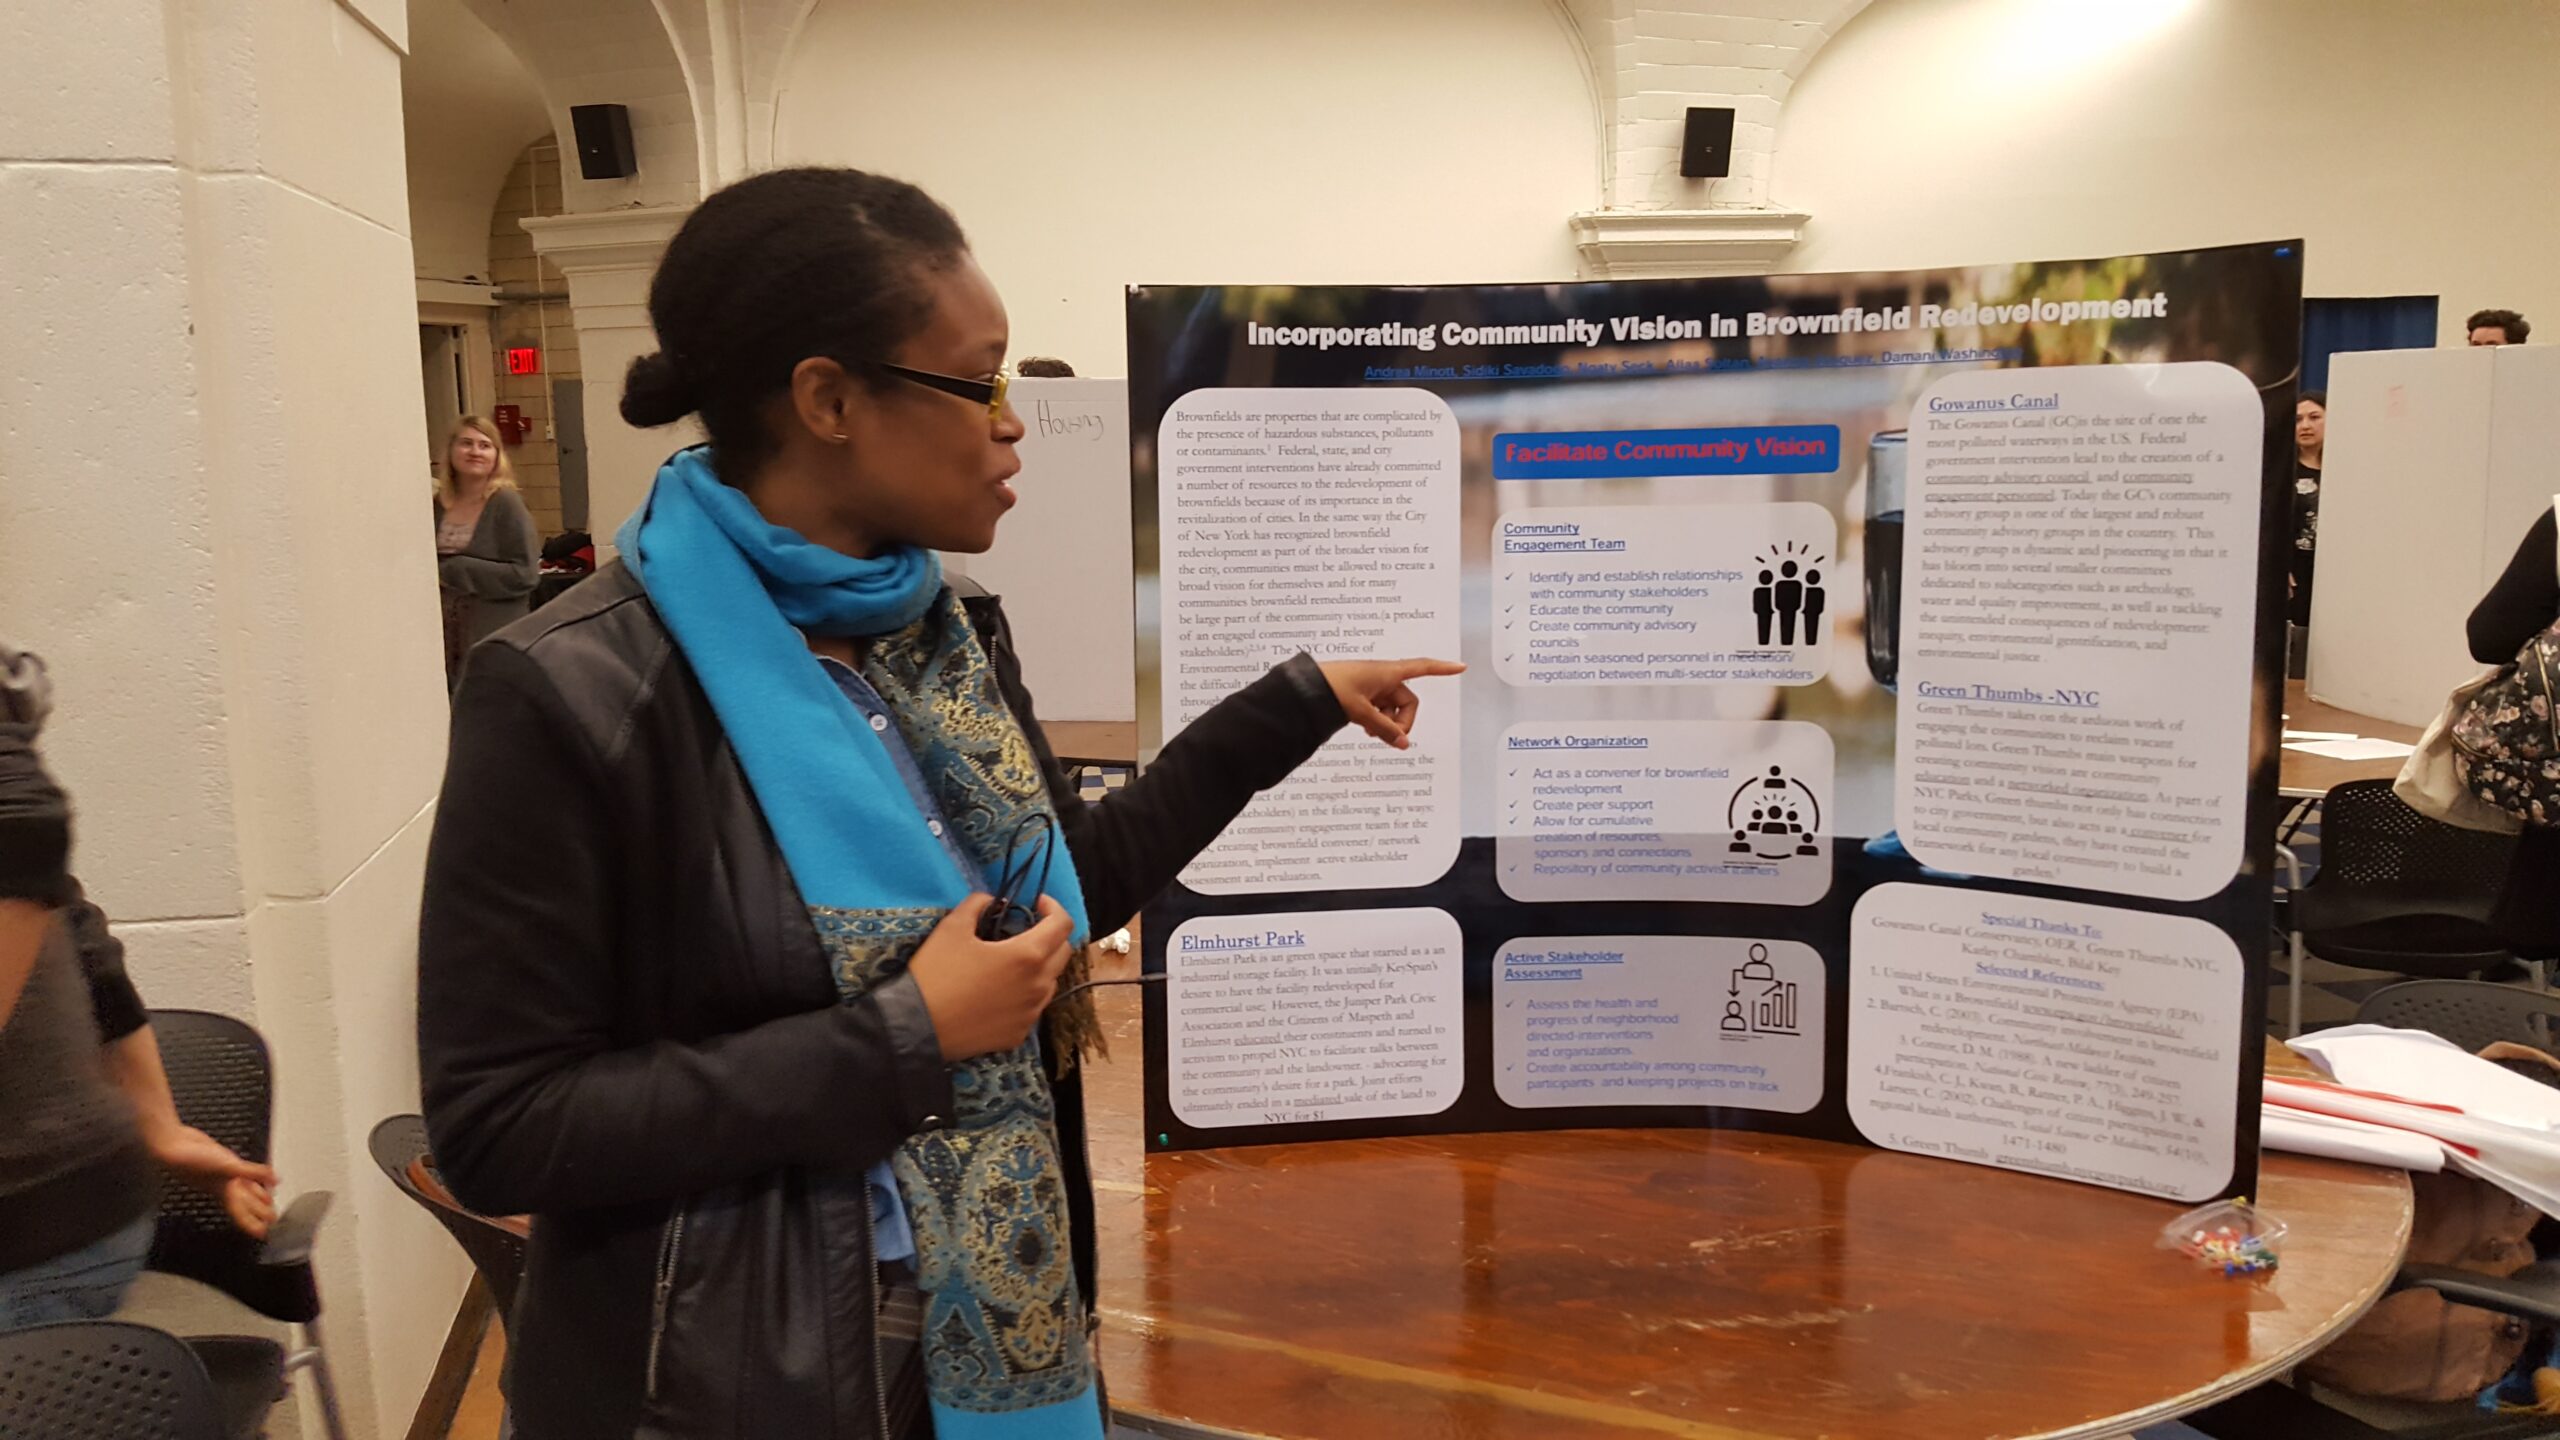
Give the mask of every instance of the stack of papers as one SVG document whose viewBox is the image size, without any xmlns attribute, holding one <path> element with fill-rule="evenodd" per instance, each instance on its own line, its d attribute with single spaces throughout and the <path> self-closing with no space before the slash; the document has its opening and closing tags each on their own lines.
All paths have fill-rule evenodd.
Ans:
<svg viewBox="0 0 2560 1440">
<path fill-rule="evenodd" d="M 2433 1138 L 2385 1126 L 2286 1107 L 2271 1093 L 2262 1114 L 2261 1145 L 2265 1148 L 2427 1173 L 2439 1172 L 2444 1166 L 2444 1146 Z"/>
<path fill-rule="evenodd" d="M 2293 1041 L 2293 1048 L 2316 1059 L 2334 1079 L 2324 1082 L 2270 1076 L 2266 1080 L 2261 1143 L 2274 1148 L 2426 1171 L 2448 1167 L 2490 1182 L 2548 1215 L 2560 1217 L 2560 1090 L 2473 1056 L 2431 1033 L 2351 1025 Z"/>
<path fill-rule="evenodd" d="M 2375 737 L 2348 736 L 2344 738 L 2312 740 L 2299 742 L 2287 741 L 2282 748 L 2297 752 L 2346 761 L 2363 761 L 2405 758 L 2414 752 L 2414 745 Z"/>
</svg>

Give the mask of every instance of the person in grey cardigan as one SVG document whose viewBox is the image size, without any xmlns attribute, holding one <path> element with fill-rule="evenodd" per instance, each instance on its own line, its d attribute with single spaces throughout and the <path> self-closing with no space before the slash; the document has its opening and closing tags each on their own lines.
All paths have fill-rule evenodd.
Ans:
<svg viewBox="0 0 2560 1440">
<path fill-rule="evenodd" d="M 462 658 L 471 646 L 527 613 L 539 578 L 540 539 L 532 517 L 517 493 L 505 447 L 494 424 L 479 416 L 466 416 L 457 422 L 446 449 L 446 474 L 438 483 L 435 508 L 439 579 L 444 601 L 446 653 L 449 684 L 458 682 Z"/>
<path fill-rule="evenodd" d="M 178 1117 L 147 1014 L 124 972 L 121 946 L 69 873 L 70 805 L 43 765 L 35 741 L 49 710 L 50 691 L 40 661 L 0 641 L 0 1329 L 108 1315 L 143 1264 L 151 1243 L 161 1175 L 168 1173 L 216 1197 L 243 1232 L 262 1236 L 274 1218 L 274 1170 L 245 1160 Z"/>
</svg>

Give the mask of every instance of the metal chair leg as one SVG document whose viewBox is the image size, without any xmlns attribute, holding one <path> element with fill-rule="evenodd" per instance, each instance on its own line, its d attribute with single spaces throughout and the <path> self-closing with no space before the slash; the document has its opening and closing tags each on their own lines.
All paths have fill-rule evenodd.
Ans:
<svg viewBox="0 0 2560 1440">
<path fill-rule="evenodd" d="M 301 1326 L 309 1347 L 294 1356 L 288 1365 L 288 1373 L 295 1368 L 309 1369 L 314 1391 L 320 1403 L 324 1432 L 332 1440 L 349 1440 L 333 1375 L 326 1357 L 318 1318 Z"/>
<path fill-rule="evenodd" d="M 2294 952 L 2286 960 L 2286 969 L 2294 972 L 2294 984 L 2286 987 L 2286 1016 L 2284 1020 L 2284 1039 L 2293 1040 L 2301 1037 L 2301 930 L 2294 930 Z"/>
<path fill-rule="evenodd" d="M 2301 1034 L 2305 947 L 2301 931 L 2296 927 L 2289 932 L 2289 987 L 2287 1040 L 2297 1037 Z M 2300 858 L 2290 845 L 2279 843 L 2276 848 L 2277 857 L 2287 874 L 2288 892 L 2297 897 L 2302 889 Z"/>
</svg>

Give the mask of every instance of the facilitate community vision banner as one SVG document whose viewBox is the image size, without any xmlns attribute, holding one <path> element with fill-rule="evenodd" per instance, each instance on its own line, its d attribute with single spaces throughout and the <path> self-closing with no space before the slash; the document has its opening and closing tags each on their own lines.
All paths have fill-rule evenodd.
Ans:
<svg viewBox="0 0 2560 1440">
<path fill-rule="evenodd" d="M 1712 1125 L 1812 1134 L 2195 1200 L 2254 1186 L 2301 246 L 2273 243 L 2169 254 L 1913 272 L 1481 287 L 1150 287 L 1128 300 L 1141 720 L 1147 751 L 1288 654 L 1459 657 L 1465 677 L 1425 683 L 1418 744 L 1396 752 L 1349 731 L 1246 813 L 1145 918 L 1146 963 L 1167 981 L 1149 1016 L 1149 1142 L 1158 1149 L 1467 1130 Z"/>
</svg>

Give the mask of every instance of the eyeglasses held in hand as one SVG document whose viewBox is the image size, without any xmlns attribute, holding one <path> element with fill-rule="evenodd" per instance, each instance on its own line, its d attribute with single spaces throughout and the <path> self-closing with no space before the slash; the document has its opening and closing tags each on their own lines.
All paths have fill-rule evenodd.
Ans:
<svg viewBox="0 0 2560 1440">
<path fill-rule="evenodd" d="M 896 377 L 986 406 L 990 423 L 1000 422 L 1012 376 L 1001 369 L 984 378 L 963 378 L 875 360 L 873 367 Z"/>
</svg>

